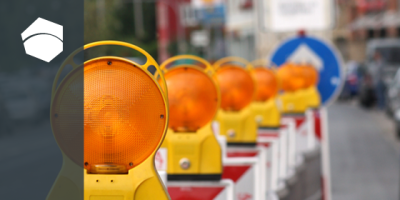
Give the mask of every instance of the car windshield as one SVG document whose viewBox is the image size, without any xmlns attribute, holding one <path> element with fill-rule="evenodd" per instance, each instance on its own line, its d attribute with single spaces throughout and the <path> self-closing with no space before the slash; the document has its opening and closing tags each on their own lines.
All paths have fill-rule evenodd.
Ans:
<svg viewBox="0 0 400 200">
<path fill-rule="evenodd" d="M 392 65 L 400 65 L 400 47 L 381 47 L 376 50 L 382 55 L 383 59 L 387 64 Z"/>
</svg>

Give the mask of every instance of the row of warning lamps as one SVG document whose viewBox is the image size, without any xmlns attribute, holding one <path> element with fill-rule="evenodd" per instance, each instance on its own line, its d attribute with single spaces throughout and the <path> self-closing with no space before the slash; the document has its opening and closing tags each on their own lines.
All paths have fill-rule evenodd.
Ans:
<svg viewBox="0 0 400 200">
<path fill-rule="evenodd" d="M 161 144 L 168 149 L 168 178 L 173 180 L 202 179 L 211 180 L 220 179 L 222 172 L 221 150 L 212 130 L 211 122 L 214 117 L 220 124 L 220 134 L 226 136 L 229 145 L 240 146 L 255 146 L 257 139 L 257 126 L 279 127 L 280 114 L 274 97 L 277 93 L 278 85 L 286 92 L 279 96 L 284 112 L 303 112 L 308 107 L 319 106 L 319 97 L 315 87 L 318 77 L 312 67 L 297 67 L 290 63 L 278 69 L 276 75 L 263 64 L 254 65 L 243 59 L 230 57 L 219 60 L 212 66 L 205 60 L 195 56 L 176 56 L 166 61 L 159 67 L 157 63 L 146 51 L 129 43 L 114 41 L 103 41 L 85 45 L 84 49 L 105 45 L 120 45 L 139 51 L 147 57 L 147 63 L 141 65 L 120 57 L 105 56 L 86 61 L 83 66 L 74 63 L 73 57 L 82 50 L 74 51 L 61 66 L 54 81 L 52 92 L 51 118 L 53 133 L 64 155 L 63 167 L 47 199 L 74 199 L 82 193 L 72 175 L 81 162 L 81 155 L 75 151 L 74 138 L 70 133 L 79 133 L 82 119 L 80 110 L 76 109 L 83 102 L 77 95 L 82 84 L 82 71 L 84 75 L 83 91 L 84 115 L 84 199 L 103 198 L 108 196 L 123 197 L 129 199 L 169 199 L 154 167 L 154 156 Z M 167 68 L 172 62 L 183 59 L 190 59 L 203 64 L 206 68 L 201 68 L 194 64 L 179 65 Z M 68 64 L 73 66 L 73 70 L 57 85 L 61 70 Z M 157 72 L 153 77 L 147 70 L 150 65 L 156 66 Z M 298 91 L 305 91 L 311 98 L 304 98 L 304 95 L 298 95 Z M 112 178 L 115 182 L 101 181 Z"/>
</svg>

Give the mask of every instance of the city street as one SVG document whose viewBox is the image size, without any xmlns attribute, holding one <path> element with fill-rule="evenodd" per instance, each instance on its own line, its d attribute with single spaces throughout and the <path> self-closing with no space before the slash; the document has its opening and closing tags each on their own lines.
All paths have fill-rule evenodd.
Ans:
<svg viewBox="0 0 400 200">
<path fill-rule="evenodd" d="M 332 188 L 333 200 L 397 200 L 399 189 L 399 144 L 394 136 L 392 124 L 382 112 L 362 110 L 359 106 L 347 103 L 336 103 L 329 108 L 329 126 L 331 154 Z M 53 138 L 49 137 L 50 131 L 49 124 L 45 123 L 29 132 L 22 130 L 11 137 L 1 138 L 0 143 L 0 170 L 1 174 L 0 185 L 12 185 L 8 188 L 20 188 L 16 186 L 26 188 L 24 193 L 0 187 L 0 196 L 10 199 L 22 199 L 30 196 L 45 197 L 54 180 L 40 178 L 44 177 L 51 177 L 55 179 L 61 166 L 61 157 L 60 152 Z M 30 184 L 42 184 L 42 191 L 32 191 L 28 188 Z M 48 172 L 53 176 L 43 176 Z"/>
<path fill-rule="evenodd" d="M 0 200 L 58 200 L 62 199 L 101 200 L 131 199 L 136 200 L 400 200 L 400 0 L 68 0 L 0 1 L 1 42 L 0 93 Z"/>
<path fill-rule="evenodd" d="M 383 115 L 385 114 L 375 111 L 369 111 L 360 109 L 357 105 L 351 105 L 348 103 L 337 103 L 329 108 L 329 127 L 331 154 L 331 166 L 332 190 L 333 200 L 397 200 L 399 191 L 399 143 L 395 140 L 391 122 Z"/>
</svg>

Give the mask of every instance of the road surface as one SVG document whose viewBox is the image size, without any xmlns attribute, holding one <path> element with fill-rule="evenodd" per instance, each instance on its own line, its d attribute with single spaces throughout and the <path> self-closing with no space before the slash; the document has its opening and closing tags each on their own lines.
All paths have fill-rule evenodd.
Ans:
<svg viewBox="0 0 400 200">
<path fill-rule="evenodd" d="M 398 200 L 400 171 L 399 164 L 399 146 L 394 136 L 391 121 L 380 112 L 363 110 L 355 105 L 337 103 L 329 108 L 329 125 L 331 162 L 332 192 L 333 200 Z"/>
</svg>

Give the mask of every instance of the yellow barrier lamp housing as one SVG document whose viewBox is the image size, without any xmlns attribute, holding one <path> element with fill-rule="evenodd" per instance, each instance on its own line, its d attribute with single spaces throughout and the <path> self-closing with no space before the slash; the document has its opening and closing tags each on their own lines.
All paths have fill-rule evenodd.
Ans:
<svg viewBox="0 0 400 200">
<path fill-rule="evenodd" d="M 286 63 L 277 70 L 278 80 L 279 78 L 281 88 L 284 92 L 280 94 L 278 98 L 281 104 L 281 109 L 283 114 L 304 114 L 308 107 L 306 100 L 303 95 L 301 90 L 305 87 L 306 83 L 302 73 L 302 69 L 293 63 Z"/>
<path fill-rule="evenodd" d="M 56 140 L 61 149 L 63 156 L 63 166 L 47 199 L 52 200 L 69 199 L 82 199 L 75 195 L 80 194 L 87 200 L 141 200 L 156 199 L 166 200 L 170 198 L 155 169 L 154 162 L 155 155 L 165 136 L 169 119 L 167 92 L 164 77 L 160 74 L 164 90 L 163 92 L 157 79 L 147 71 L 148 66 L 153 66 L 161 72 L 155 60 L 141 48 L 128 43 L 113 41 L 102 41 L 88 44 L 84 46 L 85 50 L 93 47 L 105 45 L 115 45 L 127 47 L 138 51 L 147 57 L 147 61 L 144 65 L 140 65 L 124 58 L 109 56 L 95 58 L 77 66 L 72 58 L 83 49 L 80 49 L 71 54 L 61 66 L 55 79 L 52 91 L 51 120 L 52 128 Z M 77 156 L 74 148 L 74 134 L 81 132 L 83 136 L 83 145 L 84 151 L 82 157 Z M 78 183 L 71 178 L 77 170 L 81 170 L 83 174 L 83 191 L 77 187 Z M 72 65 L 73 69 L 61 82 L 57 88 L 58 80 L 61 72 L 66 65 Z M 83 105 L 73 98 L 80 98 L 83 93 Z M 83 122 L 83 130 L 79 130 L 80 126 Z M 79 109 L 83 109 L 83 115 Z M 66 188 L 70 188 L 68 193 Z"/>
<path fill-rule="evenodd" d="M 216 119 L 219 123 L 220 131 L 220 135 L 226 136 L 228 145 L 231 146 L 255 146 L 257 139 L 257 124 L 253 116 L 251 104 L 255 95 L 256 85 L 251 73 L 253 73 L 253 68 L 251 64 L 244 59 L 235 57 L 227 57 L 222 59 L 221 59 L 214 63 L 214 69 L 217 71 L 214 77 L 221 89 L 221 108 L 218 112 Z"/>
<path fill-rule="evenodd" d="M 252 62 L 254 67 L 254 71 L 253 76 L 257 85 L 256 90 L 256 94 L 254 100 L 252 104 L 252 111 L 259 128 L 276 129 L 280 128 L 280 120 L 281 116 L 279 108 L 276 99 L 279 86 L 278 80 L 276 75 L 273 69 L 268 67 L 268 63 L 264 60 L 257 60 Z"/>
<path fill-rule="evenodd" d="M 199 57 L 190 55 L 180 55 L 171 58 L 162 63 L 161 68 L 163 70 L 167 85 L 169 102 L 170 116 L 169 128 L 165 139 L 162 145 L 163 148 L 167 148 L 168 153 L 167 170 L 168 180 L 189 180 L 193 181 L 216 180 L 220 180 L 222 173 L 222 150 L 212 130 L 212 122 L 220 106 L 220 94 L 218 86 L 214 81 L 212 77 L 214 70 L 210 64 L 205 60 Z M 187 64 L 173 65 L 173 62 L 187 60 L 195 61 L 204 66 Z"/>
</svg>

